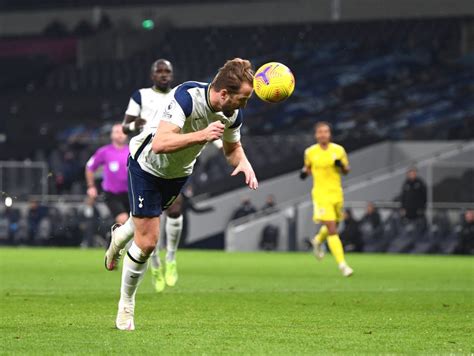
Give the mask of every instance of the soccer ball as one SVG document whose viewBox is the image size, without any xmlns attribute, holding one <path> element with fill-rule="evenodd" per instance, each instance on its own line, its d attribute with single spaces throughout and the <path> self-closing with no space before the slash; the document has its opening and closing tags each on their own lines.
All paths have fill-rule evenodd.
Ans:
<svg viewBox="0 0 474 356">
<path fill-rule="evenodd" d="M 257 96 L 264 101 L 272 103 L 281 102 L 285 100 L 293 93 L 295 85 L 295 79 L 290 69 L 286 66 L 277 62 L 270 62 L 261 66 L 256 72 L 253 81 L 254 90 Z"/>
</svg>

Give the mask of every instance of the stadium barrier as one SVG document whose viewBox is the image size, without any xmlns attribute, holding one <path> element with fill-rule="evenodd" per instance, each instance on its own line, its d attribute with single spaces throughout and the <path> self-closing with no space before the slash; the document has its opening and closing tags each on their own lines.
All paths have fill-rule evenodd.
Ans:
<svg viewBox="0 0 474 356">
<path fill-rule="evenodd" d="M 265 227 L 272 224 L 278 228 L 278 241 L 275 251 L 307 250 L 311 247 L 309 242 L 317 232 L 318 226 L 313 223 L 312 218 L 313 209 L 310 201 L 296 200 L 282 205 L 273 212 L 263 216 L 259 213 L 247 216 L 230 223 L 225 232 L 225 250 L 230 252 L 243 251 L 256 251 L 261 249 L 260 245 Z M 462 212 L 466 209 L 474 209 L 474 203 L 433 203 L 432 212 L 433 216 L 443 216 L 446 220 L 446 224 L 453 227 L 461 223 Z M 403 223 L 398 214 L 400 207 L 400 202 L 374 202 L 382 219 L 386 223 L 397 214 L 399 223 Z M 367 201 L 353 201 L 346 203 L 345 208 L 351 209 L 353 215 L 356 220 L 360 220 L 364 215 L 367 205 Z M 447 243 L 453 239 L 452 233 L 445 237 Z M 424 240 L 425 231 L 422 236 L 417 236 L 414 238 Z"/>
</svg>

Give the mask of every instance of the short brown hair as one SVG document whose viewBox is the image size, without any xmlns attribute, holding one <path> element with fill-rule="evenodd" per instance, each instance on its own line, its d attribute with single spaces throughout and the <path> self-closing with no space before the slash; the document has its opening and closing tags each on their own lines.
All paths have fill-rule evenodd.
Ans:
<svg viewBox="0 0 474 356">
<path fill-rule="evenodd" d="M 320 127 L 325 126 L 327 126 L 328 127 L 330 131 L 332 131 L 332 127 L 330 123 L 326 121 L 320 121 L 316 123 L 314 127 L 315 131 Z"/>
<path fill-rule="evenodd" d="M 254 73 L 251 62 L 247 60 L 239 58 L 235 58 L 226 62 L 223 67 L 221 67 L 211 83 L 211 86 L 214 90 L 219 91 L 223 89 L 227 89 L 229 93 L 234 94 L 238 93 L 243 82 L 246 82 L 252 86 L 253 86 L 253 81 Z"/>
</svg>

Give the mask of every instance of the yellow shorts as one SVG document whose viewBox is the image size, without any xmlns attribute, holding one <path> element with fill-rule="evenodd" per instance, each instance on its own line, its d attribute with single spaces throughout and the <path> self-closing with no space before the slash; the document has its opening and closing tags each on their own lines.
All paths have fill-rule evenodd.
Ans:
<svg viewBox="0 0 474 356">
<path fill-rule="evenodd" d="M 343 220 L 343 201 L 322 201 L 313 199 L 313 205 L 314 209 L 313 212 L 313 220 L 317 223 L 324 221 L 334 221 L 339 222 Z"/>
</svg>

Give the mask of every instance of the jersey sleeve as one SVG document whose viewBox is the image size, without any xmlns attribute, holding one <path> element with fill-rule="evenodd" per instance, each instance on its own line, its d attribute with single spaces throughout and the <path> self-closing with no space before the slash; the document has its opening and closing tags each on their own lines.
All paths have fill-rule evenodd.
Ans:
<svg viewBox="0 0 474 356">
<path fill-rule="evenodd" d="M 306 149 L 304 152 L 304 165 L 305 167 L 309 167 L 311 166 L 311 162 L 309 153 L 309 149 Z"/>
<path fill-rule="evenodd" d="M 141 112 L 142 102 L 141 94 L 139 90 L 136 90 L 132 95 L 129 101 L 129 103 L 126 111 L 126 115 L 128 115 L 132 116 L 139 117 Z"/>
<path fill-rule="evenodd" d="M 95 152 L 87 162 L 86 165 L 87 169 L 94 172 L 102 165 L 104 164 L 105 160 L 105 153 L 103 148 L 100 148 Z"/>
<path fill-rule="evenodd" d="M 242 110 L 239 110 L 236 119 L 233 124 L 228 127 L 224 128 L 223 140 L 230 143 L 235 143 L 240 141 L 241 137 L 240 129 L 241 129 L 243 121 L 243 115 Z"/>
<path fill-rule="evenodd" d="M 344 167 L 348 167 L 349 166 L 349 162 L 347 154 L 344 148 L 342 146 L 341 148 L 341 152 L 342 150 L 341 157 L 341 161 L 344 166 Z"/>
<path fill-rule="evenodd" d="M 183 127 L 187 118 L 191 115 L 193 108 L 193 102 L 191 96 L 185 87 L 178 87 L 175 92 L 173 96 L 168 103 L 163 113 L 159 119 L 163 121 L 168 122 L 177 126 L 181 128 Z"/>
</svg>

